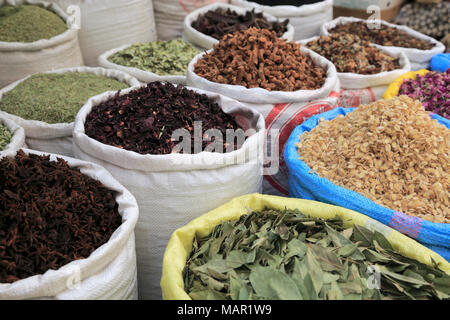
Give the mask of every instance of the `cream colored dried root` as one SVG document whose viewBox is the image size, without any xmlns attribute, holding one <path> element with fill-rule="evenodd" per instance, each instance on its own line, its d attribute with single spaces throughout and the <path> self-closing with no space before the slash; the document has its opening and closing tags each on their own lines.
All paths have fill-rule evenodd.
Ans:
<svg viewBox="0 0 450 320">
<path fill-rule="evenodd" d="M 405 95 L 391 100 L 380 100 L 371 104 L 362 106 L 345 116 L 340 116 L 330 121 L 321 121 L 317 127 L 302 136 L 301 142 L 297 144 L 300 157 L 314 172 L 338 185 L 355 191 L 383 206 L 434 222 L 450 223 L 450 130 L 431 118 L 418 101 L 413 100 Z"/>
</svg>

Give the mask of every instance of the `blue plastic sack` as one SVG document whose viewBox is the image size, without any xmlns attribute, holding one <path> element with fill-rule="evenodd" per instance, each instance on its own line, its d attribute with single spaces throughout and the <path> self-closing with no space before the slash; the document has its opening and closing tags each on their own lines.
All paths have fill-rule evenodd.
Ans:
<svg viewBox="0 0 450 320">
<path fill-rule="evenodd" d="M 431 70 L 433 71 L 446 72 L 446 70 L 450 68 L 450 53 L 444 53 L 442 54 L 438 54 L 434 56 L 431 60 L 430 65 Z"/>
<path fill-rule="evenodd" d="M 308 173 L 312 171 L 305 162 L 299 159 L 296 144 L 300 142 L 301 135 L 305 132 L 308 132 L 318 125 L 320 119 L 331 120 L 335 118 L 339 115 L 345 115 L 355 110 L 357 108 L 338 108 L 312 117 L 299 126 L 293 131 L 288 141 L 284 150 L 284 155 L 287 167 L 289 171 L 289 192 L 291 197 L 314 200 L 347 208 L 367 215 L 396 230 L 413 238 L 439 254 L 450 262 L 450 225 L 443 223 L 435 223 L 411 216 L 389 209 L 377 204 L 371 200 L 354 191 L 338 186 L 314 173 Z M 438 122 L 450 129 L 450 121 L 440 116 L 432 114 L 432 118 L 438 120 Z"/>
</svg>

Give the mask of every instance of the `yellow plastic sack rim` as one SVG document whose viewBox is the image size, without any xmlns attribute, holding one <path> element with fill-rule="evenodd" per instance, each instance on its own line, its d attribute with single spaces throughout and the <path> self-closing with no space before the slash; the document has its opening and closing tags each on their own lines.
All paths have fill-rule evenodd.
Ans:
<svg viewBox="0 0 450 320">
<path fill-rule="evenodd" d="M 379 222 L 357 212 L 343 208 L 314 201 L 257 194 L 253 194 L 236 198 L 222 206 L 201 216 L 173 233 L 167 246 L 163 260 L 163 266 L 161 284 L 163 300 L 192 300 L 185 291 L 182 273 L 189 255 L 192 249 L 192 245 L 195 235 L 202 237 L 209 235 L 213 230 L 215 226 L 224 222 L 238 220 L 242 215 L 268 208 L 283 210 L 284 209 L 298 209 L 305 214 L 325 219 L 331 219 L 337 215 L 345 221 L 344 226 L 349 227 L 355 224 L 363 226 L 372 230 L 376 230 L 385 235 L 395 250 L 406 257 L 415 259 L 432 267 L 431 257 L 438 264 L 439 268 L 450 275 L 450 265 L 444 258 L 410 238 Z"/>
<path fill-rule="evenodd" d="M 410 79 L 415 80 L 417 76 L 418 75 L 422 76 L 431 71 L 424 69 L 422 69 L 418 71 L 413 71 L 406 73 L 397 79 L 392 83 L 390 85 L 386 91 L 383 96 L 384 99 L 390 99 L 397 96 L 399 92 L 400 88 L 403 83 L 404 79 L 412 80 Z"/>
</svg>

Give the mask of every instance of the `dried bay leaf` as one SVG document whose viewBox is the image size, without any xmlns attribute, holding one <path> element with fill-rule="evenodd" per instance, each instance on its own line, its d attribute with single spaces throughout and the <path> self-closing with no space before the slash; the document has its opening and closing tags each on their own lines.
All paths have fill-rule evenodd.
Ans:
<svg viewBox="0 0 450 320">
<path fill-rule="evenodd" d="M 253 212 L 233 222 L 224 224 L 228 236 L 222 238 L 225 233 L 218 225 L 209 238 L 197 239 L 198 243 L 193 245 L 200 253 L 192 252 L 183 273 L 186 291 L 193 297 L 201 297 L 212 298 L 223 297 L 234 300 L 269 299 L 301 299 L 305 300 L 328 299 L 350 300 L 361 299 L 395 300 L 400 299 L 449 299 L 450 291 L 450 277 L 442 271 L 401 255 L 394 251 L 383 235 L 360 226 L 344 229 L 342 220 L 336 218 L 325 221 L 320 219 L 307 217 L 297 210 L 286 210 L 282 211 L 266 209 L 260 212 Z M 369 289 L 368 284 L 374 284 L 369 269 L 372 265 L 380 271 L 381 289 Z M 208 242 L 210 248 L 215 248 L 213 258 L 209 258 L 210 252 L 204 249 Z"/>
</svg>

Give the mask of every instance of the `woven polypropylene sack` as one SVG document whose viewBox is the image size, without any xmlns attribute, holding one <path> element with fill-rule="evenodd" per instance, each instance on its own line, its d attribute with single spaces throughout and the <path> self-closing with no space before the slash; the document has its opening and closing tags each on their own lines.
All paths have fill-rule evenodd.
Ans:
<svg viewBox="0 0 450 320">
<path fill-rule="evenodd" d="M 197 20 L 199 16 L 204 14 L 210 11 L 216 10 L 220 8 L 224 10 L 230 9 L 232 12 L 236 12 L 240 15 L 244 15 L 252 10 L 244 8 L 223 3 L 216 3 L 201 8 L 194 11 L 187 15 L 184 21 L 183 38 L 198 47 L 207 50 L 212 48 L 216 44 L 220 41 L 208 35 L 202 33 L 194 28 L 193 28 L 192 24 Z M 292 41 L 294 38 L 294 28 L 290 22 L 287 26 L 287 30 L 282 37 L 288 41 Z M 267 13 L 263 13 L 264 17 L 270 22 L 281 20 Z"/>
<path fill-rule="evenodd" d="M 85 64 L 93 67 L 98 66 L 98 57 L 105 52 L 114 48 L 129 44 L 134 44 L 140 42 L 149 42 L 157 39 L 153 10 L 153 0 L 56 0 L 57 4 L 70 12 L 79 12 L 80 16 L 80 21 L 79 40 Z"/>
<path fill-rule="evenodd" d="M 26 143 L 28 148 L 39 151 L 64 155 L 69 157 L 73 156 L 72 149 L 72 134 L 74 123 L 63 123 L 51 124 L 41 121 L 24 119 L 18 116 L 1 111 L 1 103 L 0 106 L 0 114 L 10 119 L 25 129 Z M 125 83 L 131 87 L 141 84 L 137 79 L 121 71 L 115 70 L 110 70 L 102 68 L 78 67 L 76 68 L 70 68 L 51 71 L 44 73 L 54 73 L 58 74 L 70 72 L 82 72 L 91 73 L 100 76 L 110 77 Z M 30 76 L 19 80 L 0 90 L 0 102 L 3 95 L 12 90 L 23 81 L 27 80 Z"/>
<path fill-rule="evenodd" d="M 56 69 L 83 66 L 83 60 L 78 39 L 78 30 L 72 26 L 64 32 L 50 39 L 43 39 L 33 42 L 28 43 L 14 42 L 4 42 L 0 41 L 0 89 L 15 81 L 34 73 L 43 72 Z M 28 5 L 37 5 L 54 12 L 66 22 L 68 21 L 69 17 L 61 8 L 50 2 L 35 0 L 0 0 L 0 7 L 7 4 L 16 6 L 25 4 Z"/>
<path fill-rule="evenodd" d="M 344 207 L 365 214 L 374 219 L 379 221 L 388 226 L 417 240 L 426 246 L 431 248 L 450 261 L 450 225 L 445 223 L 435 223 L 401 213 L 377 204 L 371 200 L 354 191 L 338 186 L 327 179 L 320 177 L 310 169 L 306 163 L 300 160 L 296 144 L 300 142 L 302 133 L 308 132 L 315 128 L 321 119 L 330 120 L 335 118 L 339 115 L 345 115 L 355 110 L 355 108 L 337 108 L 335 109 L 313 117 L 296 128 L 292 133 L 288 141 L 284 150 L 285 159 L 289 172 L 289 194 L 293 197 L 319 201 Z M 448 128 L 450 128 L 450 121 L 437 115 L 433 115 L 433 119 L 437 120 Z"/>
<path fill-rule="evenodd" d="M 315 65 L 327 70 L 327 77 L 322 87 L 316 90 L 300 90 L 292 92 L 280 91 L 269 91 L 262 88 L 249 88 L 239 85 L 231 85 L 212 82 L 197 75 L 194 71 L 195 64 L 205 53 L 198 54 L 191 62 L 188 67 L 187 81 L 188 85 L 205 90 L 219 93 L 239 101 L 248 107 L 264 115 L 266 126 L 266 149 L 264 189 L 264 194 L 281 195 L 288 195 L 287 179 L 288 175 L 282 152 L 283 148 L 293 129 L 311 116 L 330 110 L 338 106 L 340 85 L 335 66 L 328 60 L 307 48 L 302 46 L 301 52 L 310 56 Z"/>
<path fill-rule="evenodd" d="M 325 23 L 333 19 L 333 0 L 320 1 L 315 3 L 297 6 L 289 5 L 271 6 L 261 5 L 251 1 L 241 0 L 231 0 L 231 4 L 249 9 L 256 9 L 256 11 L 261 11 L 272 15 L 281 19 L 289 19 L 295 30 L 294 36 L 294 40 L 300 40 L 319 35 L 321 26 Z"/>
<path fill-rule="evenodd" d="M 130 47 L 132 45 L 125 45 L 120 47 L 112 49 L 102 54 L 98 58 L 98 63 L 101 67 L 109 69 L 113 69 L 128 73 L 144 84 L 156 81 L 166 82 L 170 82 L 174 84 L 186 84 L 186 75 L 159 75 L 155 73 L 136 68 L 137 67 L 130 67 L 117 64 L 110 61 L 109 58 L 115 54 Z"/>
<path fill-rule="evenodd" d="M 434 266 L 432 259 L 436 262 L 438 267 L 446 273 L 450 273 L 450 264 L 437 254 L 421 245 L 415 241 L 384 225 L 362 214 L 343 208 L 313 201 L 287 198 L 256 194 L 252 194 L 237 198 L 218 208 L 196 219 L 173 233 L 168 244 L 164 257 L 161 285 L 164 299 L 169 300 L 187 300 L 191 299 L 184 289 L 184 283 L 182 273 L 192 249 L 194 237 L 206 237 L 212 232 L 215 226 L 226 221 L 236 221 L 243 215 L 255 211 L 260 211 L 266 208 L 281 210 L 287 209 L 292 210 L 297 209 L 306 215 L 323 219 L 332 219 L 338 216 L 343 220 L 346 227 L 357 225 L 382 233 L 392 245 L 394 250 L 406 257 L 417 260 L 430 266 Z"/>
<path fill-rule="evenodd" d="M 375 74 L 359 74 L 347 72 L 339 72 L 337 73 L 342 90 L 340 94 L 339 107 L 357 107 L 361 104 L 367 104 L 381 99 L 385 91 L 392 82 L 403 74 L 411 70 L 411 65 L 407 56 L 402 52 L 391 52 L 382 47 L 378 48 L 388 55 L 399 59 L 399 66 L 397 69 L 389 71 L 385 71 Z M 305 46 L 311 41 L 316 40 L 320 37 L 316 36 L 311 38 L 299 41 L 301 45 Z"/>
<path fill-rule="evenodd" d="M 405 53 L 411 64 L 411 70 L 415 71 L 424 68 L 428 68 L 431 60 L 434 55 L 441 53 L 445 51 L 445 46 L 440 42 L 431 37 L 414 30 L 406 26 L 392 24 L 381 20 L 380 24 L 390 27 L 395 28 L 415 38 L 429 42 L 433 44 L 432 48 L 428 50 L 424 50 L 413 48 L 409 48 L 390 46 L 385 46 L 373 44 L 376 47 L 382 49 L 392 56 L 400 53 Z M 324 24 L 321 29 L 321 35 L 330 35 L 329 30 L 330 30 L 337 26 L 353 22 L 363 22 L 367 20 L 351 17 L 339 17 Z"/>
<path fill-rule="evenodd" d="M 217 102 L 224 112 L 232 114 L 243 130 L 253 129 L 257 132 L 249 137 L 240 149 L 229 153 L 203 152 L 196 154 L 180 154 L 176 153 L 163 155 L 140 154 L 101 143 L 85 134 L 85 122 L 87 116 L 95 106 L 113 97 L 114 93 L 107 93 L 91 98 L 80 111 L 75 122 L 73 141 L 74 153 L 79 158 L 100 164 L 104 167 L 136 197 L 140 210 L 140 217 L 136 229 L 136 241 L 138 265 L 139 299 L 161 299 L 161 293 L 159 285 L 164 251 L 171 233 L 191 220 L 234 198 L 248 193 L 261 192 L 262 184 L 262 148 L 264 144 L 264 119 L 260 114 L 229 98 L 200 90 L 194 90 L 201 94 L 206 94 Z M 135 88 L 123 90 L 121 94 L 126 94 Z"/>
<path fill-rule="evenodd" d="M 50 270 L 40 275 L 33 276 L 11 283 L 0 283 L 0 300 L 40 299 L 77 300 L 137 300 L 137 273 L 134 229 L 138 219 L 139 211 L 136 201 L 132 194 L 119 183 L 103 168 L 95 164 L 50 153 L 50 158 L 53 162 L 58 158 L 64 159 L 71 168 L 79 169 L 84 174 L 100 182 L 108 189 L 116 192 L 116 199 L 119 213 L 122 217 L 122 224 L 111 236 L 107 242 L 98 248 L 87 258 L 73 261 L 56 270 Z M 45 155 L 40 152 L 24 149 L 26 154 Z M 14 157 L 13 153 L 7 157 Z"/>
<path fill-rule="evenodd" d="M 183 22 L 187 14 L 197 9 L 210 4 L 219 2 L 228 3 L 228 0 L 153 0 L 153 3 L 158 40 L 169 40 L 181 37 L 183 29 Z"/>
</svg>

